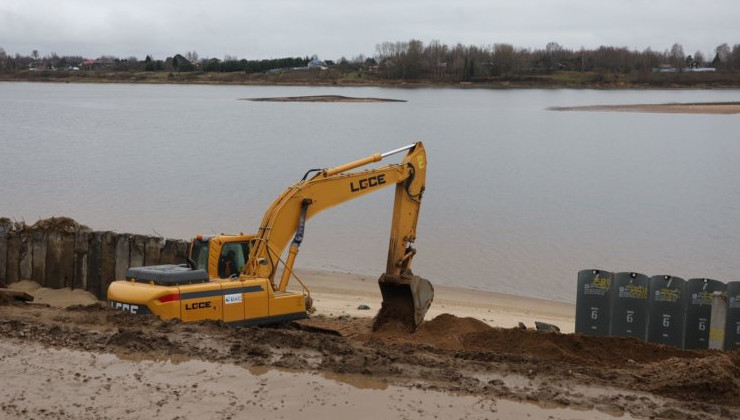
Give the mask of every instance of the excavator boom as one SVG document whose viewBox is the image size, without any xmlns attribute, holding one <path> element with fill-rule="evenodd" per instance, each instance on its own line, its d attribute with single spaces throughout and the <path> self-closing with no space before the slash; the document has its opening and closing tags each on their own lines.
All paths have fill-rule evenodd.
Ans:
<svg viewBox="0 0 740 420">
<path fill-rule="evenodd" d="M 244 268 L 243 276 L 250 278 L 268 278 L 279 292 L 287 288 L 296 256 L 302 240 L 306 221 L 320 212 L 342 203 L 390 186 L 396 186 L 386 269 L 378 282 L 383 296 L 383 305 L 376 319 L 375 328 L 391 320 L 401 321 L 411 332 L 420 325 L 433 297 L 433 288 L 429 282 L 413 274 L 410 268 L 412 259 L 416 251 L 411 245 L 415 240 L 420 204 L 425 187 L 426 169 L 426 154 L 422 143 L 418 142 L 381 154 L 375 154 L 334 168 L 320 170 L 311 178 L 306 177 L 283 192 L 266 211 L 257 234 L 255 245 Z M 380 161 L 387 157 L 404 151 L 408 152 L 401 162 L 365 170 L 351 171 L 363 166 Z M 279 258 L 293 235 L 293 240 L 290 246 L 282 277 L 278 284 L 274 282 Z"/>
</svg>

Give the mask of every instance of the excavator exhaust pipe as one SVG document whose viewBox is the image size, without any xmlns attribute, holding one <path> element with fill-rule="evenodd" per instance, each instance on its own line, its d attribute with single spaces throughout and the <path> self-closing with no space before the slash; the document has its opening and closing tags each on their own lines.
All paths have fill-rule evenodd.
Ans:
<svg viewBox="0 0 740 420">
<path fill-rule="evenodd" d="M 413 332 L 422 324 L 424 317 L 432 302 L 434 295 L 433 285 L 427 280 L 415 275 L 409 275 L 395 276 L 384 274 L 379 279 L 379 284 L 383 300 L 381 308 L 375 318 L 373 325 L 373 331 L 377 331 L 387 325 L 393 324 L 408 332 Z"/>
</svg>

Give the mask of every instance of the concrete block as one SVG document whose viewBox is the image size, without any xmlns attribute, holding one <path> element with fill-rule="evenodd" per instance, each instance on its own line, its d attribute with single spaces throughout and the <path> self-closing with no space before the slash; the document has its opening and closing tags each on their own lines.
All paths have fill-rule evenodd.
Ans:
<svg viewBox="0 0 740 420">
<path fill-rule="evenodd" d="M 185 263 L 185 256 L 182 251 L 183 247 L 179 245 L 185 241 L 179 240 L 168 239 L 164 243 L 161 254 L 160 261 L 161 264 L 180 264 Z"/>
<path fill-rule="evenodd" d="M 41 284 L 46 287 L 57 289 L 58 288 L 62 288 L 64 282 L 62 249 L 63 247 L 63 238 L 61 232 L 52 231 L 48 231 L 45 236 L 46 240 L 46 253 L 45 276 L 45 282 Z"/>
<path fill-rule="evenodd" d="M 32 269 L 33 257 L 32 240 L 30 232 L 25 230 L 20 233 L 21 242 L 20 240 L 19 255 L 19 280 L 30 280 L 32 277 Z"/>
<path fill-rule="evenodd" d="M 101 300 L 106 298 L 108 285 L 115 280 L 116 251 L 118 235 L 113 232 L 104 232 L 101 236 L 101 279 L 100 288 L 96 294 Z"/>
<path fill-rule="evenodd" d="M 74 270 L 72 286 L 73 289 L 80 289 L 87 290 L 88 278 L 87 280 L 88 266 L 89 238 L 91 232 L 87 227 L 83 227 L 74 233 Z"/>
<path fill-rule="evenodd" d="M 131 237 L 130 260 L 130 267 L 139 267 L 144 266 L 145 255 L 146 237 L 142 235 L 134 235 Z"/>
<path fill-rule="evenodd" d="M 7 284 L 11 284 L 19 281 L 19 266 L 20 256 L 21 238 L 19 232 L 11 232 L 8 237 L 7 248 L 7 255 L 6 274 Z"/>
<path fill-rule="evenodd" d="M 47 244 L 45 234 L 43 231 L 38 230 L 33 232 L 31 236 L 33 257 L 32 260 L 32 274 L 31 279 L 41 285 L 46 285 L 46 264 Z"/>
<path fill-rule="evenodd" d="M 130 265 L 130 257 L 131 235 L 127 234 L 119 234 L 117 240 L 116 245 L 115 268 L 115 280 L 123 280 Z"/>
<path fill-rule="evenodd" d="M 147 237 L 145 245 L 145 252 L 144 265 L 159 265 L 160 263 L 161 249 L 163 244 L 163 239 L 155 237 Z"/>
<path fill-rule="evenodd" d="M 88 237 L 87 272 L 87 281 L 85 289 L 99 298 L 101 298 L 100 294 L 102 279 L 102 272 L 101 268 L 102 264 L 102 232 L 92 232 Z"/>
<path fill-rule="evenodd" d="M 8 236 L 12 227 L 12 223 L 10 219 L 4 218 L 0 218 L 0 284 L 7 284 L 7 248 Z"/>
</svg>

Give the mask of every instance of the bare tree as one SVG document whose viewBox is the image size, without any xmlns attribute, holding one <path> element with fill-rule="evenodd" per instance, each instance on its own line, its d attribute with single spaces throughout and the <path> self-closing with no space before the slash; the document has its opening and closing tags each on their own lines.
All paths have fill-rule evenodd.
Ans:
<svg viewBox="0 0 740 420">
<path fill-rule="evenodd" d="M 713 65 L 718 68 L 726 68 L 729 63 L 731 55 L 731 49 L 727 43 L 724 43 L 716 47 L 715 52 L 715 57 L 713 61 Z"/>
<path fill-rule="evenodd" d="M 447 46 L 442 44 L 437 40 L 432 40 L 427 46 L 424 51 L 425 61 L 424 66 L 427 72 L 433 80 L 441 80 L 445 79 L 447 62 L 446 63 Z"/>
<path fill-rule="evenodd" d="M 495 44 L 493 48 L 493 60 L 495 68 L 502 75 L 509 75 L 513 71 L 515 64 L 515 50 L 512 44 Z"/>
<path fill-rule="evenodd" d="M 545 50 L 547 55 L 546 57 L 547 67 L 548 70 L 557 70 L 560 51 L 563 49 L 557 42 L 549 42 L 546 46 Z"/>
<path fill-rule="evenodd" d="M 731 55 L 730 68 L 736 70 L 740 69 L 740 44 L 735 44 L 732 49 Z"/>
<path fill-rule="evenodd" d="M 697 63 L 698 63 L 699 66 L 703 66 L 706 60 L 702 52 L 698 50 L 694 53 L 693 57 L 693 61 Z"/>
<path fill-rule="evenodd" d="M 685 59 L 684 51 L 682 45 L 677 43 L 674 43 L 670 51 L 668 59 L 673 67 L 679 67 L 683 66 Z"/>
</svg>

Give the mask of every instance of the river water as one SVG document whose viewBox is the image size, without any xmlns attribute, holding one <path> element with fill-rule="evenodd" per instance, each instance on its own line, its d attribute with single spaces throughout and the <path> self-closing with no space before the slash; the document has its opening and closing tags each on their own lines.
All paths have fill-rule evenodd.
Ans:
<svg viewBox="0 0 740 420">
<path fill-rule="evenodd" d="M 738 101 L 739 90 L 529 90 L 279 87 L 0 83 L 0 215 L 30 222 L 56 215 L 70 216 L 92 228 L 187 238 L 199 233 L 254 232 L 266 208 L 278 194 L 312 168 L 329 167 L 422 140 L 427 148 L 429 168 L 420 218 L 414 271 L 435 283 L 574 302 L 577 271 L 585 268 L 711 278 L 726 281 L 740 280 L 740 116 L 548 111 L 549 107 L 613 104 Z M 384 270 L 393 193 L 390 188 L 327 211 L 310 221 L 296 266 L 377 275 Z M 325 94 L 402 99 L 401 103 L 275 103 L 246 101 L 242 98 Z"/>
</svg>

